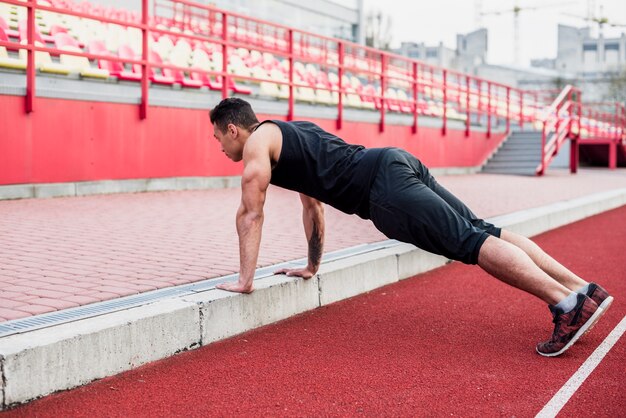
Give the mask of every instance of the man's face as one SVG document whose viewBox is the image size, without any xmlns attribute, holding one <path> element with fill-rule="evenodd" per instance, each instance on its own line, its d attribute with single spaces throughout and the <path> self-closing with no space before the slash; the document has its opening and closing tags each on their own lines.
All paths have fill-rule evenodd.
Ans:
<svg viewBox="0 0 626 418">
<path fill-rule="evenodd" d="M 237 141 L 239 134 L 237 127 L 233 124 L 229 124 L 225 132 L 223 132 L 214 124 L 214 136 L 216 140 L 220 143 L 222 150 L 228 158 L 235 162 L 241 161 L 242 157 L 242 148 L 238 141 Z"/>
</svg>

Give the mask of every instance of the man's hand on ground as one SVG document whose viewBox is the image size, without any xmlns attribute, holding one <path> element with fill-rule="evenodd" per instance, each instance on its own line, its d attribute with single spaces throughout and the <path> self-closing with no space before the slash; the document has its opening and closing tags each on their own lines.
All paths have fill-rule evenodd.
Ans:
<svg viewBox="0 0 626 418">
<path fill-rule="evenodd" d="M 288 276 L 294 276 L 303 277 L 304 279 L 308 279 L 312 277 L 315 273 L 307 268 L 291 269 L 284 268 L 273 272 L 276 274 L 285 274 Z"/>
<path fill-rule="evenodd" d="M 215 286 L 218 289 L 234 292 L 243 293 L 250 293 L 254 290 L 252 284 L 248 285 L 243 284 L 238 281 L 236 282 L 221 283 Z"/>
</svg>

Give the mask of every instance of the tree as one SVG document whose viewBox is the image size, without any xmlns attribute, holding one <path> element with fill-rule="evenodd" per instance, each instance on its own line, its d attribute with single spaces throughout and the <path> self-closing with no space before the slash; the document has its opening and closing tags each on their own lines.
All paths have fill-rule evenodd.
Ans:
<svg viewBox="0 0 626 418">
<path fill-rule="evenodd" d="M 366 18 L 365 37 L 365 41 L 367 46 L 379 49 L 390 50 L 390 46 L 392 39 L 391 26 L 392 28 L 392 20 L 390 16 L 384 14 L 379 10 L 370 10 L 367 14 Z"/>
<path fill-rule="evenodd" d="M 554 88 L 560 91 L 563 90 L 568 83 L 568 81 L 564 78 L 560 76 L 558 76 L 552 80 L 552 84 L 554 85 Z"/>
<path fill-rule="evenodd" d="M 605 100 L 611 101 L 615 101 L 620 102 L 626 104 L 626 69 L 619 73 L 612 73 L 609 77 L 609 81 L 607 90 L 605 94 Z"/>
</svg>

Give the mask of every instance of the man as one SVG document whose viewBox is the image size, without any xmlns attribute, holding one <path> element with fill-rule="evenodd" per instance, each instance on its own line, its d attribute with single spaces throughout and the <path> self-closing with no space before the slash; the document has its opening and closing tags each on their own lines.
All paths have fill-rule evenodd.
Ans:
<svg viewBox="0 0 626 418">
<path fill-rule="evenodd" d="M 237 98 L 226 98 L 209 113 L 215 136 L 227 157 L 236 162 L 243 160 L 242 197 L 236 220 L 240 249 L 240 274 L 237 282 L 218 285 L 220 289 L 236 292 L 249 293 L 253 291 L 253 279 L 261 240 L 264 202 L 267 188 L 271 184 L 299 192 L 303 206 L 303 220 L 308 246 L 308 265 L 297 269 L 284 269 L 276 272 L 308 279 L 318 271 L 323 251 L 324 235 L 324 202 L 344 212 L 372 220 L 375 226 L 388 237 L 413 244 L 425 250 L 470 264 L 476 264 L 501 281 L 537 296 L 548 304 L 554 318 L 555 328 L 550 339 L 537 345 L 536 351 L 543 356 L 559 356 L 594 324 L 612 303 L 613 298 L 599 285 L 585 281 L 554 260 L 529 239 L 494 226 L 477 217 L 460 201 L 436 182 L 422 163 L 406 151 L 396 148 L 366 149 L 362 146 L 349 144 L 309 122 L 258 121 L 249 103 Z"/>
</svg>

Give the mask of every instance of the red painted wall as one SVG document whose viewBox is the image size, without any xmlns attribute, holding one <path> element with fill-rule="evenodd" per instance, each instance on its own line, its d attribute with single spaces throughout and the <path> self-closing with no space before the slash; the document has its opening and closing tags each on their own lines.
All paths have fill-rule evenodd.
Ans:
<svg viewBox="0 0 626 418">
<path fill-rule="evenodd" d="M 140 120 L 138 106 L 133 105 L 41 98 L 36 99 L 34 113 L 24 113 L 24 98 L 17 96 L 0 96 L 0 184 L 49 183 L 117 179 L 200 176 L 224 176 L 241 174 L 241 165 L 233 163 L 220 152 L 219 144 L 212 137 L 213 132 L 207 111 L 200 110 L 158 107 L 150 107 L 148 119 Z M 500 133 L 487 140 L 484 133 L 474 133 L 467 139 L 462 131 L 449 131 L 447 136 L 442 137 L 439 129 L 420 127 L 418 134 L 412 135 L 410 127 L 388 125 L 384 133 L 379 133 L 377 124 L 358 123 L 345 121 L 343 130 L 336 133 L 347 141 L 372 147 L 397 146 L 407 149 L 432 167 L 463 167 L 480 165 L 503 138 Z M 312 120 L 331 132 L 335 132 L 335 120 Z M 259 118 L 278 118 L 271 115 L 259 115 Z"/>
</svg>

